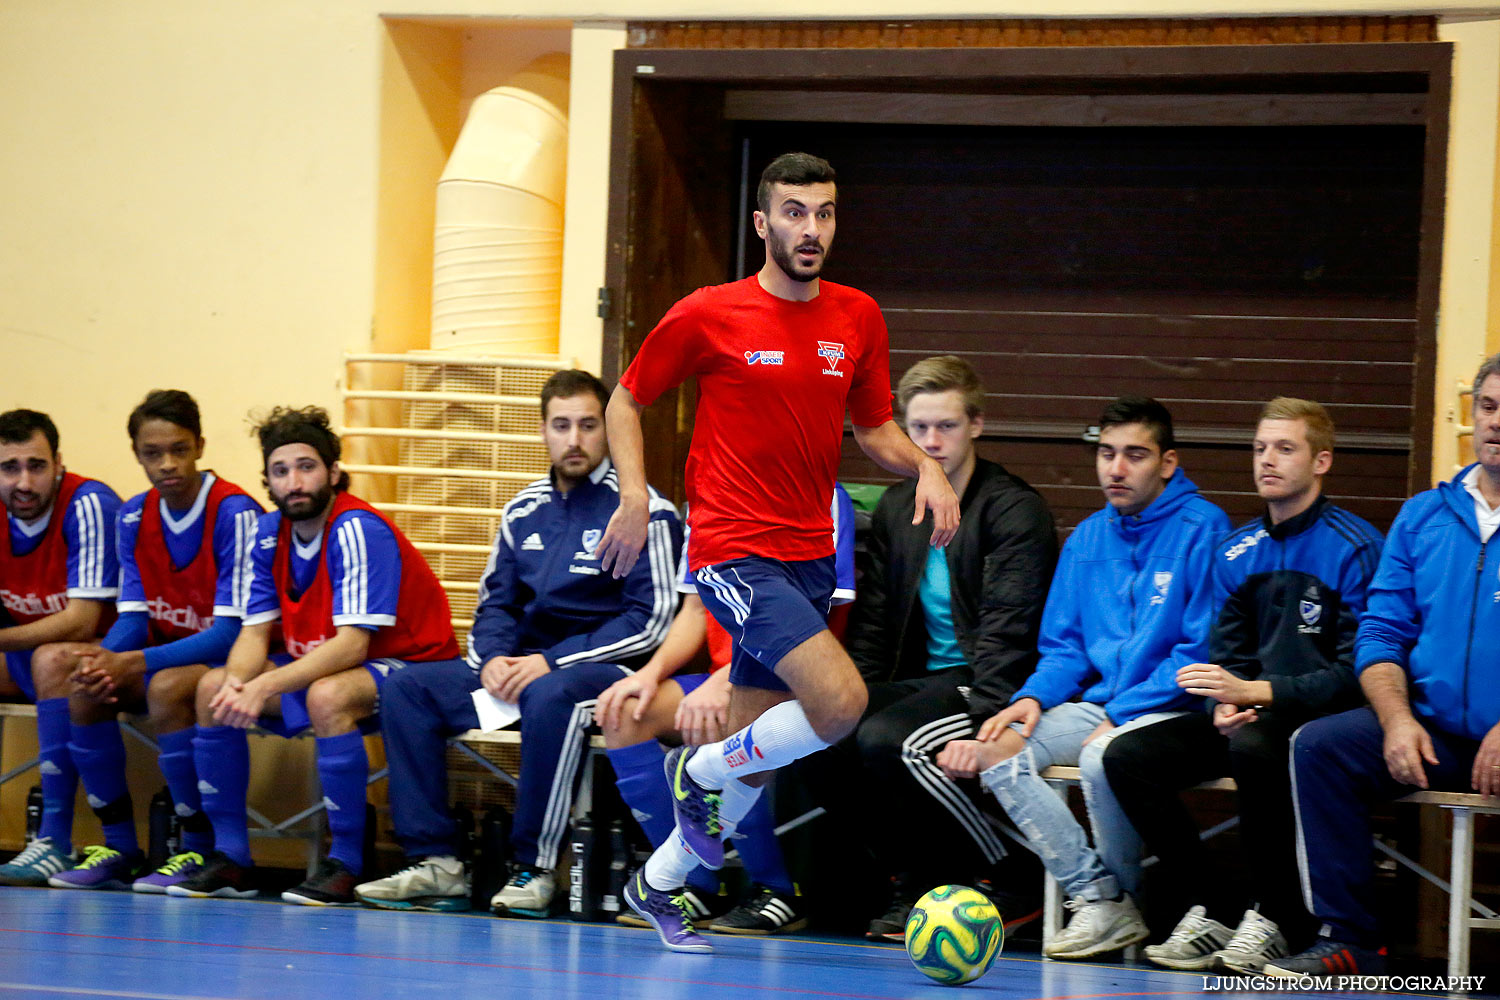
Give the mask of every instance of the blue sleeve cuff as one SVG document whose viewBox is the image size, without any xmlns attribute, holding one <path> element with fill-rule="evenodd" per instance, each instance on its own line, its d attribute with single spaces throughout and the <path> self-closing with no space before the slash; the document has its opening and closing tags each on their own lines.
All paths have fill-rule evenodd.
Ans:
<svg viewBox="0 0 1500 1000">
<path fill-rule="evenodd" d="M 236 616 L 217 616 L 210 628 L 195 635 L 158 646 L 145 649 L 146 674 L 149 679 L 159 670 L 195 664 L 220 665 L 224 663 L 241 629 L 242 620 Z"/>
<path fill-rule="evenodd" d="M 104 648 L 116 653 L 142 649 L 147 643 L 149 636 L 148 616 L 146 612 L 126 612 L 119 615 L 99 644 Z"/>
</svg>

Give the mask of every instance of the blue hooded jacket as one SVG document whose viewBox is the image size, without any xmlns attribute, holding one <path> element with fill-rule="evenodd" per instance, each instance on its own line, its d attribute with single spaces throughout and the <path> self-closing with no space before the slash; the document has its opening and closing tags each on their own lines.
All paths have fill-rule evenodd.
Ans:
<svg viewBox="0 0 1500 1000">
<path fill-rule="evenodd" d="M 1500 531 L 1481 544 L 1473 499 L 1462 483 L 1472 465 L 1451 479 L 1406 501 L 1393 524 L 1360 621 L 1355 650 L 1357 673 L 1376 663 L 1389 662 L 1404 666 L 1409 678 L 1413 713 L 1446 732 L 1478 741 L 1500 720 L 1500 573 Z"/>
<path fill-rule="evenodd" d="M 1103 705 L 1111 721 L 1121 725 L 1148 713 L 1200 706 L 1203 700 L 1180 690 L 1174 677 L 1181 666 L 1206 661 L 1208 638 L 1215 611 L 1210 570 L 1217 540 L 1231 528 L 1225 512 L 1201 495 L 1180 468 L 1168 481 L 1161 495 L 1138 515 L 1121 516 L 1111 505 L 1083 520 L 1064 545 L 1042 617 L 1037 670 L 1012 699 L 1035 698 L 1045 710 L 1074 698 Z"/>
</svg>

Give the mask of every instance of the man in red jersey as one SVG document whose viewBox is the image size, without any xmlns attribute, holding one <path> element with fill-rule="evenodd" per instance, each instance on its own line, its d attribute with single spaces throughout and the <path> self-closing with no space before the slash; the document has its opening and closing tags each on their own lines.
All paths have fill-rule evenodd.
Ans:
<svg viewBox="0 0 1500 1000">
<path fill-rule="evenodd" d="M 674 951 L 710 951 L 710 946 L 693 929 L 680 892 L 686 877 L 699 864 L 718 869 L 723 863 L 723 842 L 753 805 L 769 772 L 838 741 L 856 725 L 868 699 L 860 674 L 825 624 L 835 580 L 829 504 L 840 454 L 845 410 L 851 413 L 856 441 L 872 459 L 901 476 L 916 476 L 914 524 L 933 511 L 932 545 L 944 547 L 956 531 L 960 506 L 939 463 L 920 452 L 892 419 L 887 330 L 879 309 L 869 295 L 819 279 L 835 232 L 835 173 L 825 160 L 803 153 L 788 153 L 768 165 L 757 188 L 756 233 L 766 242 L 765 264 L 756 275 L 730 284 L 700 289 L 677 303 L 646 339 L 612 396 L 606 419 L 620 481 L 620 502 L 599 549 L 604 569 L 627 573 L 644 545 L 648 515 L 640 411 L 665 391 L 696 375 L 700 399 L 687 471 L 692 539 L 690 567 L 705 606 L 735 639 L 729 728 L 737 731 L 721 742 L 672 751 L 665 765 L 673 791 L 676 831 L 628 881 L 625 898 Z"/>
<path fill-rule="evenodd" d="M 459 657 L 446 596 L 426 561 L 399 529 L 370 505 L 346 493 L 347 477 L 339 466 L 340 444 L 324 410 L 277 408 L 256 428 L 265 463 L 265 483 L 277 509 L 260 517 L 255 543 L 252 582 L 243 625 L 224 667 L 206 672 L 197 688 L 198 729 L 193 744 L 203 811 L 212 819 L 216 849 L 201 871 L 166 889 L 170 896 L 247 898 L 255 895 L 245 812 L 250 769 L 245 729 L 258 726 L 290 737 L 311 726 L 317 739 L 317 764 L 332 840 L 329 856 L 306 882 L 282 894 L 284 901 L 312 905 L 352 905 L 361 867 L 368 765 L 362 732 L 374 724 L 380 689 L 391 670 Z M 287 654 L 269 655 L 278 621 Z"/>
<path fill-rule="evenodd" d="M 119 498 L 106 484 L 64 471 L 57 428 L 46 414 L 25 408 L 0 414 L 0 502 L 7 511 L 0 546 L 0 649 L 4 654 L 4 668 L 0 670 L 0 698 L 18 693 L 36 704 L 44 805 L 40 832 L 16 858 L 0 868 L 0 885 L 43 886 L 50 877 L 70 866 L 72 817 L 78 777 L 68 746 L 71 730 L 66 677 L 49 683 L 44 677 L 43 644 L 91 640 L 102 634 L 112 620 L 119 575 L 114 540 Z"/>
<path fill-rule="evenodd" d="M 122 505 L 116 529 L 121 583 L 115 623 L 100 642 L 52 644 L 38 651 L 38 687 L 71 684 L 72 755 L 104 833 L 104 844 L 84 847 L 82 864 L 47 880 L 56 888 L 121 889 L 163 893 L 166 885 L 184 879 L 201 864 L 213 841 L 208 818 L 201 811 L 192 751 L 195 689 L 208 665 L 222 665 L 240 629 L 248 591 L 252 544 L 261 507 L 239 487 L 198 466 L 205 447 L 198 403 L 184 390 L 152 390 L 126 420 L 133 453 L 152 486 Z M 182 824 L 182 848 L 159 871 L 133 879 L 143 859 L 138 848 L 132 802 L 126 781 L 126 753 L 116 715 L 120 710 L 149 714 L 160 750 L 159 761 Z"/>
</svg>

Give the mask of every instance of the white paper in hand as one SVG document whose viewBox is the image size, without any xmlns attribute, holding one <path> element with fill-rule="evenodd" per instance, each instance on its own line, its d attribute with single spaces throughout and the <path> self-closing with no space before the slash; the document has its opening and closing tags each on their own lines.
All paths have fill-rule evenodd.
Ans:
<svg viewBox="0 0 1500 1000">
<path fill-rule="evenodd" d="M 520 718 L 520 710 L 516 704 L 504 701 L 491 694 L 481 686 L 471 693 L 478 717 L 480 730 L 486 732 L 496 730 L 511 724 Z"/>
</svg>

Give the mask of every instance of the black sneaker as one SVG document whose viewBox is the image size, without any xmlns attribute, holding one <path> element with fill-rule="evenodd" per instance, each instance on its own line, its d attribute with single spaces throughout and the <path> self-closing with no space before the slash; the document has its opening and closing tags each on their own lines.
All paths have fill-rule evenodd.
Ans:
<svg viewBox="0 0 1500 1000">
<path fill-rule="evenodd" d="M 1386 957 L 1379 951 L 1320 937 L 1311 948 L 1297 955 L 1269 960 L 1263 967 L 1262 974 L 1267 977 L 1289 979 L 1340 975 L 1355 976 L 1380 976 L 1386 973 Z"/>
<path fill-rule="evenodd" d="M 712 895 L 701 889 L 690 887 L 683 889 L 680 894 L 691 918 L 693 926 L 700 929 L 709 927 L 710 923 L 720 918 L 731 909 L 732 902 L 721 882 L 719 891 Z M 617 923 L 627 926 L 646 928 L 653 926 L 634 911 L 628 908 L 615 917 Z"/>
<path fill-rule="evenodd" d="M 752 887 L 752 893 L 744 902 L 710 924 L 709 930 L 716 933 L 748 935 L 764 935 L 793 932 L 807 927 L 808 918 L 800 908 L 800 892 L 784 893 L 764 885 L 757 884 Z"/>
<path fill-rule="evenodd" d="M 883 915 L 872 920 L 865 934 L 867 940 L 891 942 L 905 942 L 905 925 L 918 895 L 913 888 L 900 878 L 892 878 L 892 898 L 889 908 Z"/>
<path fill-rule="evenodd" d="M 1015 893 L 996 888 L 989 879 L 975 879 L 974 887 L 987 896 L 1000 912 L 1005 933 L 1008 939 L 1018 930 L 1029 925 L 1036 925 L 1033 929 L 1039 932 L 1039 923 L 1043 913 L 1043 902 L 1033 893 Z"/>
<path fill-rule="evenodd" d="M 253 866 L 242 866 L 221 852 L 215 851 L 208 858 L 203 867 L 184 881 L 166 887 L 168 895 L 180 897 L 201 898 L 229 898 L 246 899 L 258 896 L 258 891 L 255 885 L 255 871 Z"/>
<path fill-rule="evenodd" d="M 296 888 L 284 891 L 281 895 L 283 901 L 294 904 L 320 906 L 351 906 L 359 903 L 354 891 L 361 878 L 339 860 L 329 857 L 322 861 L 313 875 Z"/>
</svg>

